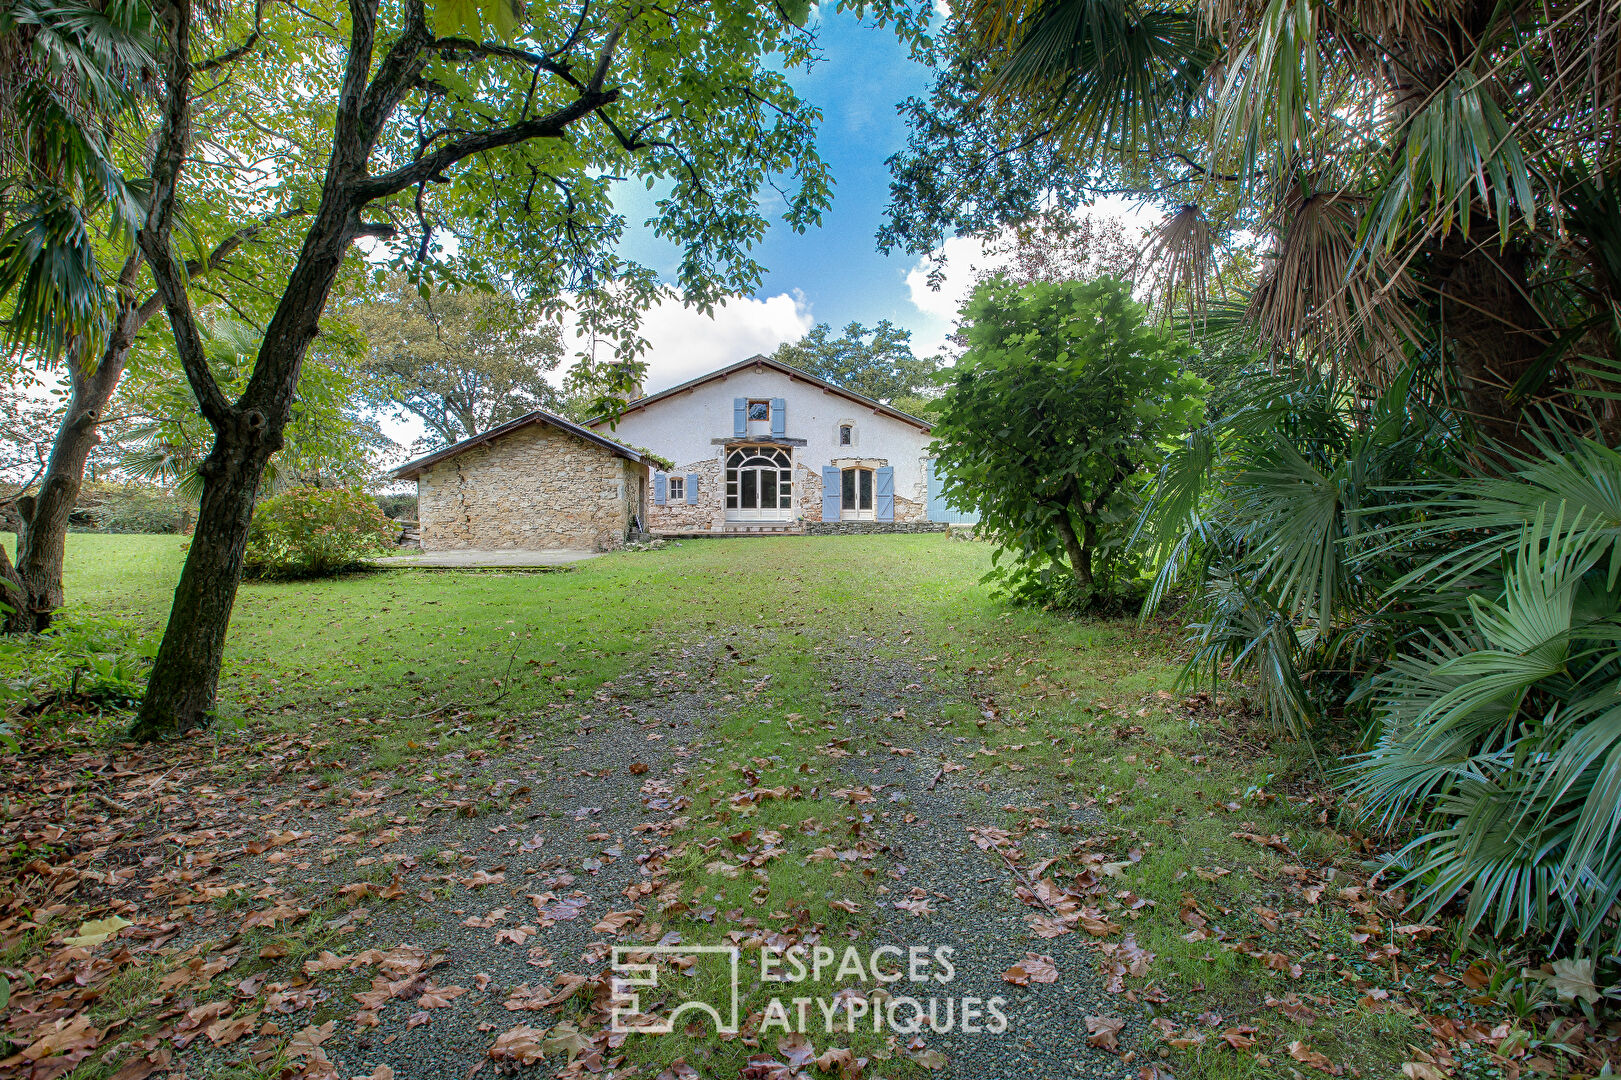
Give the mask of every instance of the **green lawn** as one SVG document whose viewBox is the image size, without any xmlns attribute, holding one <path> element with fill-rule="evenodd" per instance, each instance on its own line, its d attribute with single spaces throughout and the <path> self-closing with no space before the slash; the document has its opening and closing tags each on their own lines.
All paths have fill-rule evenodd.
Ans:
<svg viewBox="0 0 1621 1080">
<path fill-rule="evenodd" d="M 1431 1037 L 1414 1023 L 1413 1006 L 1493 1012 L 1455 999 L 1454 959 L 1423 945 L 1393 902 L 1367 887 L 1359 840 L 1343 824 L 1309 753 L 1268 740 L 1240 699 L 1178 691 L 1175 626 L 1075 620 L 1003 604 L 982 583 L 989 547 L 933 536 L 714 541 L 601 557 L 562 573 L 377 571 L 326 582 L 243 586 L 229 640 L 217 729 L 181 748 L 117 749 L 117 716 L 57 774 L 67 788 L 167 753 L 203 783 L 211 828 L 197 842 L 241 857 L 242 808 L 271 807 L 323 857 L 296 881 L 270 865 L 187 915 L 186 943 L 210 940 L 232 911 L 291 898 L 313 911 L 299 929 L 254 932 L 249 949 L 275 939 L 295 960 L 343 943 L 319 928 L 369 895 L 359 939 L 388 949 L 404 924 L 443 938 L 458 964 L 486 962 L 452 946 L 462 917 L 494 906 L 503 885 L 477 894 L 421 865 L 390 896 L 375 897 L 405 863 L 379 863 L 370 849 L 416 851 L 409 863 L 484 868 L 503 851 L 491 838 L 544 822 L 573 882 L 604 891 L 613 871 L 585 850 L 582 829 L 650 857 L 630 927 L 610 931 L 614 942 L 679 930 L 688 945 L 735 931 L 855 941 L 981 933 L 972 956 L 1007 956 L 962 977 L 1007 993 L 1032 1017 L 1074 1015 L 1022 1034 L 1034 1047 L 1000 1059 L 975 1043 L 939 1039 L 951 1076 L 1026 1076 L 1048 1059 L 1067 1076 L 1133 1075 L 1149 1061 L 1187 1077 L 1285 1076 L 1329 1062 L 1363 1076 L 1394 1075 Z M 70 536 L 67 623 L 112 615 L 156 636 L 184 553 L 180 538 Z M 736 1076 L 752 1054 L 786 1052 L 768 1034 L 759 1043 L 680 1032 L 597 1045 L 623 1068 Z M 459 1065 L 476 1064 L 490 1040 L 517 1021 L 605 1040 L 583 995 L 544 1013 L 500 1011 L 524 968 L 488 988 L 490 1017 Z M 919 1075 L 942 1062 L 889 1036 L 859 1030 L 846 1041 L 874 1075 Z M 47 803 L 23 790 L 8 799 L 7 843 L 27 850 Z M 149 980 L 90 1004 L 98 1023 L 128 1016 L 134 1038 Z M 1018 988 L 999 974 L 1028 951 L 1057 958 L 1058 981 Z M 60 941 L 92 903 L 8 943 L 0 967 L 20 963 L 19 942 Z M 371 1068 L 369 1039 L 339 1034 L 331 1044 L 351 1076 Z M 1127 1022 L 1118 1040 L 1088 1040 L 1079 1013 Z M 643 806 L 651 789 L 684 799 L 666 820 Z M 74 1075 L 110 1075 L 123 1050 L 90 1058 Z M 745 987 L 746 1010 L 761 1011 L 772 990 L 756 981 Z M 345 1024 L 354 1008 L 333 1002 L 312 1014 Z M 569 833 L 594 791 L 603 815 Z M 141 898 L 129 909 L 157 921 L 174 914 Z M 389 1043 L 403 1055 L 436 1028 Z M 235 1063 L 257 1076 L 283 1057 Z M 506 907 L 526 907 L 525 886 L 510 887 Z M 1033 932 L 1069 915 L 1052 938 Z M 107 814 L 68 797 L 74 813 Z M 976 843 L 969 827 L 1003 837 Z M 152 972 L 182 959 L 165 951 Z"/>
</svg>

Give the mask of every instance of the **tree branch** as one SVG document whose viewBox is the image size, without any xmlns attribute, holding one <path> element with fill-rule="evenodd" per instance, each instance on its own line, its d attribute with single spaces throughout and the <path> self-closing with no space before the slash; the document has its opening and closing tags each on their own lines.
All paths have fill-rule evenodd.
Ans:
<svg viewBox="0 0 1621 1080">
<path fill-rule="evenodd" d="M 165 92 L 153 165 L 147 217 L 136 238 L 148 262 L 170 318 L 176 349 L 204 416 L 216 427 L 227 421 L 233 411 L 211 374 L 186 287 L 184 273 L 174 258 L 171 241 L 180 172 L 187 154 L 189 137 L 191 64 L 189 60 L 190 36 L 193 15 L 190 0 L 170 0 L 159 8 L 159 16 L 168 23 L 169 45 L 164 76 Z"/>
<path fill-rule="evenodd" d="M 257 0 L 255 5 L 254 28 L 242 43 L 232 49 L 194 65 L 192 69 L 194 74 L 207 72 L 234 62 L 244 56 L 256 46 L 262 31 L 262 18 L 265 0 Z"/>
<path fill-rule="evenodd" d="M 449 167 L 470 156 L 537 138 L 557 138 L 569 125 L 617 100 L 620 91 L 616 89 L 586 92 L 574 101 L 548 115 L 453 140 L 432 153 L 410 164 L 380 175 L 360 180 L 351 189 L 356 202 L 361 205 L 402 191 L 417 184 L 437 178 Z"/>
</svg>

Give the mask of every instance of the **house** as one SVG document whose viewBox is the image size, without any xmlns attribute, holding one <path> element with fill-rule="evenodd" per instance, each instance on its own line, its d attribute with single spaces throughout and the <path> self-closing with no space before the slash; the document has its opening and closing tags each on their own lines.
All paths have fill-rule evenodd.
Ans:
<svg viewBox="0 0 1621 1080">
<path fill-rule="evenodd" d="M 597 418 L 587 426 L 627 444 L 646 447 L 676 464 L 673 469 L 652 468 L 647 524 L 652 533 L 668 535 L 770 532 L 941 531 L 946 524 L 929 520 L 929 423 L 769 358 L 758 355 L 673 387 L 631 401 L 617 418 Z"/>
<path fill-rule="evenodd" d="M 762 355 L 633 401 L 616 418 L 600 417 L 582 425 L 540 410 L 401 466 L 392 476 L 417 480 L 422 547 L 426 550 L 468 549 L 613 548 L 640 529 L 659 535 L 940 531 L 964 517 L 943 505 L 928 453 L 929 423 Z"/>
<path fill-rule="evenodd" d="M 463 550 L 613 549 L 645 520 L 649 460 L 646 455 L 555 414 L 540 409 L 406 464 L 391 473 L 392 478 L 417 481 L 420 539 L 424 551 Z"/>
</svg>

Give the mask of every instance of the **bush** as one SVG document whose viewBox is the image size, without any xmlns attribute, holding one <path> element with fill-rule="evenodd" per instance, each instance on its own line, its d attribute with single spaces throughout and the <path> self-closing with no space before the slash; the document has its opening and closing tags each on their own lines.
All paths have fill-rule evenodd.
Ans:
<svg viewBox="0 0 1621 1080">
<path fill-rule="evenodd" d="M 269 579 L 292 579 L 328 576 L 358 564 L 367 556 L 387 551 L 397 529 L 372 498 L 357 490 L 331 490 L 296 488 L 261 502 L 255 510 L 249 533 L 244 572 L 247 577 Z"/>
<path fill-rule="evenodd" d="M 107 714 L 128 711 L 140 702 L 157 644 L 156 639 L 121 621 L 68 609 L 60 613 L 51 627 L 41 634 L 0 637 L 0 746 L 16 752 L 19 734 L 79 719 L 97 723 L 107 720 Z M 115 727 L 121 732 L 124 722 L 118 721 Z"/>
<path fill-rule="evenodd" d="M 86 483 L 81 493 L 75 516 L 76 523 L 81 520 L 97 531 L 115 533 L 173 534 L 181 531 L 195 509 L 190 502 L 174 493 L 153 486 L 134 484 Z"/>
<path fill-rule="evenodd" d="M 1190 345 L 1171 330 L 1152 326 L 1126 283 L 1112 279 L 1017 286 L 999 277 L 980 284 L 963 310 L 963 335 L 967 346 L 940 401 L 934 448 L 949 504 L 978 512 L 981 532 L 999 545 L 990 576 L 1013 598 L 1050 607 L 1111 613 L 1129 606 L 1138 575 L 1135 556 L 1123 549 L 1142 471 L 1158 462 L 1167 441 L 1183 434 L 1200 416 L 1204 382 L 1183 370 L 1194 354 Z"/>
<path fill-rule="evenodd" d="M 414 494 L 386 494 L 376 496 L 375 500 L 388 518 L 395 520 L 417 521 L 418 517 L 418 496 Z"/>
</svg>

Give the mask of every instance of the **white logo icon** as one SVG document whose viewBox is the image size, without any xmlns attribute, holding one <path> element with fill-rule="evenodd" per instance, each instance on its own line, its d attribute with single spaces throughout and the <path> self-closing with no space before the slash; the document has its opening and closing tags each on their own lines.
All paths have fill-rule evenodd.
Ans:
<svg viewBox="0 0 1621 1080">
<path fill-rule="evenodd" d="M 739 1029 L 739 949 L 735 946 L 674 945 L 670 946 L 616 946 L 612 953 L 613 991 L 610 1027 L 613 1032 L 672 1033 L 678 1020 L 686 1013 L 704 1013 L 710 1017 L 718 1034 L 736 1034 Z M 673 996 L 683 989 L 681 983 L 694 982 L 706 996 L 695 996 L 656 1016 L 641 1012 L 642 993 L 653 999 L 660 988 L 660 957 L 684 957 L 683 968 L 700 967 L 696 976 L 671 970 L 663 989 Z M 726 996 L 724 1014 L 713 999 Z M 725 957 L 723 973 L 721 961 L 716 957 Z"/>
</svg>

